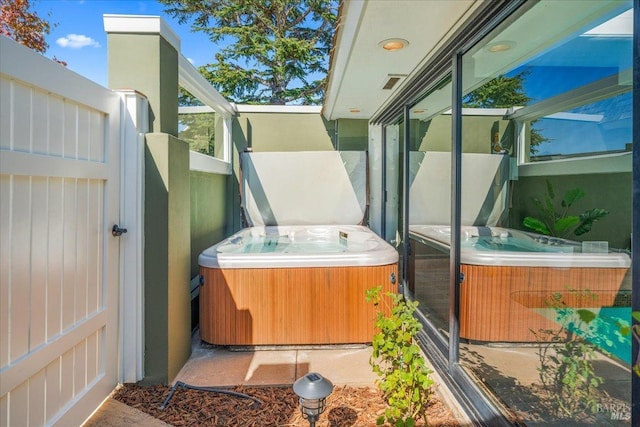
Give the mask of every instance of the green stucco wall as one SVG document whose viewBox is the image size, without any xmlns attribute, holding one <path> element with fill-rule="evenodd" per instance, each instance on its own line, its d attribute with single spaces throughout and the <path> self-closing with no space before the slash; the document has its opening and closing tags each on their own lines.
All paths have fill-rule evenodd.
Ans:
<svg viewBox="0 0 640 427">
<path fill-rule="evenodd" d="M 189 159 L 188 145 L 174 137 L 163 133 L 146 135 L 145 174 L 145 376 L 144 381 L 150 383 L 166 383 L 173 380 L 188 358 L 191 352 L 190 305 L 189 283 L 190 279 L 190 217 L 185 211 L 189 208 L 190 200 Z"/>
<path fill-rule="evenodd" d="M 241 152 L 249 146 L 255 152 L 264 151 L 322 151 L 334 149 L 333 139 L 334 131 L 334 124 L 325 120 L 321 114 L 255 113 L 240 113 L 233 120 L 233 139 L 236 149 Z"/>
<path fill-rule="evenodd" d="M 108 38 L 108 86 L 112 89 L 133 89 L 143 94 L 148 98 L 150 107 L 149 119 L 151 132 L 162 132 L 177 136 L 178 124 L 177 100 L 178 94 L 178 53 L 167 41 L 158 34 L 131 34 L 109 33 Z"/>
<path fill-rule="evenodd" d="M 509 121 L 493 116 L 464 116 L 462 123 L 462 146 L 465 153 L 490 153 L 492 143 L 496 133 L 503 147 L 510 150 L 513 146 L 513 128 Z M 412 149 L 419 151 L 451 151 L 451 115 L 440 115 L 427 122 L 412 120 L 412 135 L 416 135 L 416 141 L 412 141 Z"/>
<path fill-rule="evenodd" d="M 527 215 L 536 216 L 534 207 L 531 201 L 532 197 L 542 198 L 546 192 L 546 178 L 552 183 L 558 204 L 564 194 L 568 190 L 579 187 L 585 191 L 585 197 L 576 202 L 572 208 L 572 213 L 576 214 L 592 208 L 601 208 L 610 211 L 609 215 L 594 223 L 591 231 L 581 236 L 570 236 L 571 239 L 581 241 L 608 241 L 611 248 L 630 249 L 630 240 L 632 220 L 632 184 L 631 173 L 613 173 L 609 174 L 594 174 L 564 175 L 544 177 L 521 177 L 514 182 L 512 202 L 513 206 L 510 213 L 510 227 L 523 229 L 522 220 Z"/>
<path fill-rule="evenodd" d="M 205 249 L 227 237 L 227 184 L 228 176 L 192 171 L 190 175 L 190 191 L 191 203 L 190 217 L 191 225 L 191 264 L 190 272 L 192 278 L 199 273 L 198 260 L 199 254 Z"/>
<path fill-rule="evenodd" d="M 364 151 L 368 150 L 368 121 L 361 119 L 339 119 L 337 122 L 337 149 L 340 151 Z"/>
</svg>

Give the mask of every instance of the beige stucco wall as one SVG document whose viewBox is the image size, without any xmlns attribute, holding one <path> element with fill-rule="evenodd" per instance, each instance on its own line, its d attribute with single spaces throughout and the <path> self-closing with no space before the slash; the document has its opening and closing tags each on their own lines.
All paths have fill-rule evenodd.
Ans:
<svg viewBox="0 0 640 427">
<path fill-rule="evenodd" d="M 366 120 L 341 120 L 337 127 L 335 122 L 325 120 L 321 113 L 249 113 L 243 112 L 238 114 L 233 120 L 233 143 L 234 173 L 229 182 L 231 197 L 228 201 L 227 213 L 232 223 L 231 231 L 237 231 L 243 227 L 241 220 L 239 187 L 240 177 L 239 157 L 242 152 L 249 148 L 255 152 L 278 151 L 331 151 L 335 150 L 337 138 L 339 150 L 366 150 L 368 142 L 368 124 Z"/>
</svg>

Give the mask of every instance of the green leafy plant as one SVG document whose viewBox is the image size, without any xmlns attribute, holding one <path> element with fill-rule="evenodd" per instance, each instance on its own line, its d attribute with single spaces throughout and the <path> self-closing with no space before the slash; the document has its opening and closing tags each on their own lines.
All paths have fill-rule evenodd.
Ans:
<svg viewBox="0 0 640 427">
<path fill-rule="evenodd" d="M 401 295 L 393 293 L 383 294 L 381 286 L 366 291 L 366 300 L 372 303 L 378 308 L 375 325 L 379 332 L 374 335 L 372 343 L 373 351 L 370 361 L 373 371 L 381 377 L 377 383 L 388 405 L 383 416 L 377 418 L 377 424 L 381 425 L 387 422 L 396 427 L 414 427 L 417 421 L 422 420 L 427 424 L 426 407 L 431 395 L 431 388 L 433 381 L 430 376 L 432 372 L 427 366 L 415 338 L 423 327 L 413 314 L 419 303 L 408 301 Z"/>
<path fill-rule="evenodd" d="M 592 362 L 595 356 L 595 348 L 586 338 L 596 335 L 594 320 L 598 316 L 590 310 L 569 307 L 564 300 L 564 296 L 560 293 L 554 293 L 546 304 L 556 312 L 556 319 L 560 326 L 558 329 L 542 329 L 538 331 L 533 331 L 540 346 L 537 353 L 540 363 L 538 370 L 542 387 L 547 393 L 551 408 L 555 411 L 555 415 L 560 418 L 573 418 L 587 411 L 596 412 L 599 400 L 597 390 L 604 380 L 595 373 Z M 570 290 L 569 294 L 582 300 L 597 297 L 588 291 L 580 291 Z M 581 331 L 582 338 L 576 334 L 577 329 Z"/>
<path fill-rule="evenodd" d="M 590 231 L 594 222 L 604 217 L 609 214 L 608 210 L 596 208 L 587 210 L 577 215 L 570 215 L 569 210 L 576 202 L 585 196 L 584 190 L 580 188 L 571 189 L 566 192 L 560 203 L 560 209 L 556 208 L 555 201 L 555 193 L 552 185 L 550 181 L 546 179 L 546 193 L 542 199 L 535 197 L 531 198 L 538 213 L 538 217 L 526 216 L 523 221 L 523 225 L 532 230 L 541 234 L 557 237 L 567 237 L 572 231 L 577 237 Z"/>
<path fill-rule="evenodd" d="M 640 311 L 635 311 L 631 313 L 633 317 L 637 323 L 633 324 L 631 330 L 633 337 L 638 341 L 638 345 L 640 348 Z M 634 364 L 633 369 L 636 375 L 640 377 L 640 349 L 637 355 L 636 354 L 636 359 Z"/>
</svg>

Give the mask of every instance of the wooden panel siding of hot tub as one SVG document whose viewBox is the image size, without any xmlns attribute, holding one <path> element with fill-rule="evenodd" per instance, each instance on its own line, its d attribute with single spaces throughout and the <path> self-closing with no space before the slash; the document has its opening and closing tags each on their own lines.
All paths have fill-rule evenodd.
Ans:
<svg viewBox="0 0 640 427">
<path fill-rule="evenodd" d="M 380 266 L 358 267 L 336 267 L 251 269 L 228 269 L 200 268 L 204 281 L 200 291 L 200 329 L 201 339 L 209 343 L 221 345 L 294 345 L 368 343 L 372 341 L 376 311 L 374 305 L 365 301 L 365 290 L 382 285 L 385 292 L 397 292 L 397 285 L 390 282 L 391 273 L 397 278 L 397 264 Z"/>
<path fill-rule="evenodd" d="M 559 324 L 555 321 L 554 310 L 550 308 L 552 296 L 557 293 L 562 294 L 562 300 L 568 307 L 579 307 L 596 310 L 601 307 L 613 306 L 628 269 L 624 268 L 558 268 L 511 266 L 483 266 L 462 264 L 461 269 L 465 278 L 461 286 L 460 315 L 460 337 L 474 341 L 501 342 L 535 342 L 536 338 L 532 331 L 538 331 L 544 329 L 559 329 Z M 540 314 L 546 311 L 546 316 Z"/>
</svg>

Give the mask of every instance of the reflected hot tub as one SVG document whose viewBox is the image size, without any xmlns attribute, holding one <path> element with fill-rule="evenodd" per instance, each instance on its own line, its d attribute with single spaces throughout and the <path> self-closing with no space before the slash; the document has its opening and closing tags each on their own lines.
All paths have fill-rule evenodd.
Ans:
<svg viewBox="0 0 640 427">
<path fill-rule="evenodd" d="M 350 225 L 336 226 L 271 226 L 246 228 L 204 251 L 198 258 L 202 277 L 200 292 L 200 333 L 203 340 L 212 344 L 229 345 L 285 345 L 367 343 L 372 340 L 375 315 L 374 307 L 365 301 L 365 290 L 380 285 L 387 291 L 396 291 L 396 283 L 398 255 L 396 250 L 366 227 Z"/>
<path fill-rule="evenodd" d="M 627 300 L 625 292 L 630 291 L 628 272 L 631 264 L 629 255 L 622 251 L 613 251 L 603 247 L 599 242 L 586 242 L 582 243 L 504 228 L 462 226 L 460 235 L 461 257 L 461 271 L 464 277 L 460 290 L 460 334 L 462 338 L 480 341 L 535 342 L 535 336 L 531 331 L 557 328 L 554 311 L 548 307 L 553 295 L 561 294 L 563 303 L 569 306 L 596 309 L 618 305 Z M 415 243 L 448 253 L 450 242 L 450 226 L 415 225 L 410 227 L 410 236 Z M 415 269 L 421 268 L 419 259 L 414 259 Z"/>
</svg>

